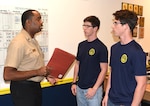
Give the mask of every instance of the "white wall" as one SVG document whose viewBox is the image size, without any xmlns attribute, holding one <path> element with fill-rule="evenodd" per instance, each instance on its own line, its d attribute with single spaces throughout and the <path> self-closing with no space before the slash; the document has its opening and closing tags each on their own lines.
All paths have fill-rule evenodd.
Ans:
<svg viewBox="0 0 150 106">
<path fill-rule="evenodd" d="M 143 11 L 143 15 L 145 18 L 145 34 L 143 39 L 134 38 L 143 46 L 144 51 L 149 52 L 150 52 L 150 46 L 149 48 L 150 42 L 150 37 L 149 33 L 150 33 L 149 27 L 150 19 L 150 14 L 148 10 L 150 9 L 149 4 L 150 6 L 150 0 L 8 0 L 10 1 L 4 0 L 0 0 L 1 4 L 1 5 L 23 7 L 31 8 L 36 9 L 41 7 L 42 8 L 47 8 L 49 12 L 49 27 L 49 56 L 51 57 L 53 51 L 55 47 L 57 47 L 65 50 L 75 55 L 76 55 L 77 50 L 77 46 L 79 42 L 85 39 L 84 36 L 82 29 L 83 19 L 88 16 L 91 15 L 95 15 L 100 18 L 101 23 L 100 30 L 98 34 L 98 36 L 107 46 L 109 51 L 111 46 L 111 45 L 115 43 L 115 42 L 111 34 L 112 17 L 112 13 L 113 13 L 117 10 L 121 10 L 121 3 L 124 2 L 131 3 L 144 6 Z M 73 73 L 73 67 L 70 72 L 67 74 L 66 78 L 71 77 L 72 77 Z"/>
<path fill-rule="evenodd" d="M 117 10 L 121 9 L 121 3 L 124 2 L 131 3 L 144 6 L 143 11 L 143 15 L 145 18 L 145 32 L 144 39 L 140 39 L 136 38 L 134 39 L 141 44 L 145 52 L 150 52 L 149 42 L 150 40 L 150 36 L 148 35 L 149 31 L 148 21 L 150 21 L 150 15 L 148 11 L 145 10 L 149 10 L 148 4 L 150 4 L 150 0 L 135 0 L 137 1 L 129 0 L 112 0 L 114 1 L 108 0 L 62 0 L 58 0 L 54 1 L 54 0 L 49 2 L 50 6 L 49 7 L 49 24 L 50 48 L 50 52 L 52 52 L 54 47 L 59 47 L 63 49 L 76 55 L 77 47 L 78 43 L 83 40 L 85 39 L 83 33 L 82 29 L 83 19 L 88 16 L 91 15 L 95 15 L 99 17 L 101 21 L 100 32 L 99 30 L 98 36 L 107 46 L 109 51 L 112 44 L 116 43 L 115 42 L 111 34 L 112 17 L 112 13 L 113 13 Z M 68 77 L 72 76 L 72 72 L 71 70 L 67 76 Z"/>
</svg>

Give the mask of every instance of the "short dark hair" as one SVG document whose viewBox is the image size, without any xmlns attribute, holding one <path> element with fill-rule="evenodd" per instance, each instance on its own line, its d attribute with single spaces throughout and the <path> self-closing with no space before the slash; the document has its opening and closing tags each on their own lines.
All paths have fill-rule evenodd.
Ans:
<svg viewBox="0 0 150 106">
<path fill-rule="evenodd" d="M 35 15 L 31 12 L 33 11 L 37 11 L 35 10 L 30 9 L 28 10 L 27 10 L 23 13 L 21 19 L 23 29 L 24 27 L 25 29 L 25 24 L 26 20 L 31 19 L 32 15 L 33 16 Z"/>
<path fill-rule="evenodd" d="M 99 21 L 98 17 L 94 16 L 89 16 L 87 17 L 82 21 L 85 22 L 90 22 L 91 23 L 93 27 L 98 27 L 99 30 L 100 24 L 100 19 Z"/>
<path fill-rule="evenodd" d="M 132 33 L 133 33 L 133 30 L 137 24 L 138 17 L 137 17 L 136 13 L 128 10 L 118 10 L 120 11 L 116 11 L 116 12 L 112 14 L 115 16 L 115 19 L 120 21 L 122 25 L 123 24 L 128 24 Z"/>
</svg>

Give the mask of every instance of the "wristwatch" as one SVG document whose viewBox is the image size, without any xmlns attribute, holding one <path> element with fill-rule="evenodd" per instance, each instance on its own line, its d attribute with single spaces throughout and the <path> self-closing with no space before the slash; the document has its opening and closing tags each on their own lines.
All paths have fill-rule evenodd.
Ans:
<svg viewBox="0 0 150 106">
<path fill-rule="evenodd" d="M 72 86 L 73 85 L 75 84 L 76 86 L 77 82 L 72 82 Z"/>
</svg>

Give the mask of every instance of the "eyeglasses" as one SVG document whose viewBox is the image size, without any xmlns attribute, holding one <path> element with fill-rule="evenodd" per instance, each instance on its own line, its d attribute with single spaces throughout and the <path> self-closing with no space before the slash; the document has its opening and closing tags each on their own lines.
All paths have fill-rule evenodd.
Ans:
<svg viewBox="0 0 150 106">
<path fill-rule="evenodd" d="M 116 25 L 120 24 L 123 25 L 124 23 L 114 21 L 113 24 Z"/>
<path fill-rule="evenodd" d="M 81 25 L 86 28 L 92 27 L 94 26 L 88 25 Z"/>
</svg>

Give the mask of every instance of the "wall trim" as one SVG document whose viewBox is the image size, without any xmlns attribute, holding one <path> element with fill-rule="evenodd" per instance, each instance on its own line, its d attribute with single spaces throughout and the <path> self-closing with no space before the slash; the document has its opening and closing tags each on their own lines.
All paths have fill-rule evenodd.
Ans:
<svg viewBox="0 0 150 106">
<path fill-rule="evenodd" d="M 52 86 L 59 85 L 63 84 L 70 83 L 73 81 L 73 78 L 65 78 L 63 79 L 59 79 L 55 85 L 50 84 L 50 83 L 45 81 L 41 82 L 41 87 L 43 88 Z M 3 95 L 10 94 L 10 88 L 3 88 L 5 89 L 0 89 L 0 95 Z"/>
</svg>

